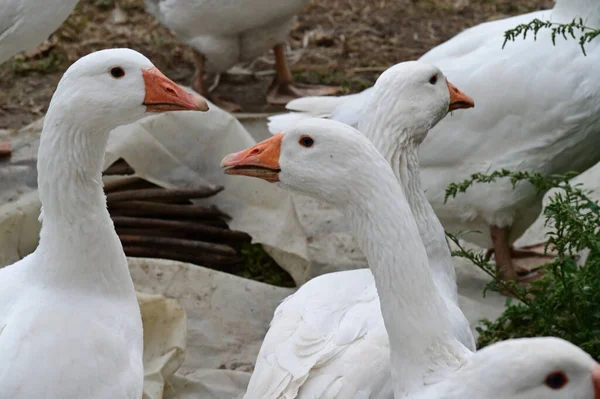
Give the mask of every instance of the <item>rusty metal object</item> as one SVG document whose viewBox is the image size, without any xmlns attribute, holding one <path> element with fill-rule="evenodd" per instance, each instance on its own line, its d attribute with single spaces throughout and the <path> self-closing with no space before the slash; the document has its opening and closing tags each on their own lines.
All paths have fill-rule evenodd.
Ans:
<svg viewBox="0 0 600 399">
<path fill-rule="evenodd" d="M 134 175 L 135 171 L 126 161 L 121 158 L 115 162 L 104 171 L 102 175 Z"/>
<path fill-rule="evenodd" d="M 201 237 L 210 240 L 221 239 L 235 241 L 251 241 L 251 237 L 247 233 L 216 227 L 200 224 L 193 222 L 156 219 L 119 216 L 112 217 L 115 226 L 119 227 L 152 228 L 185 231 L 196 233 Z"/>
<path fill-rule="evenodd" d="M 241 264 L 244 260 L 239 256 L 227 256 L 214 254 L 200 253 L 191 253 L 180 249 L 170 250 L 160 248 L 124 245 L 123 248 L 126 255 L 132 257 L 142 257 L 151 258 L 170 259 L 178 261 L 193 263 L 198 265 L 218 267 L 222 270 L 231 269 L 235 266 Z"/>
<path fill-rule="evenodd" d="M 190 239 L 194 240 L 198 237 L 192 232 L 165 229 L 147 228 L 138 228 L 122 227 L 116 226 L 116 231 L 118 235 L 135 235 L 157 237 L 166 237 L 177 238 Z"/>
<path fill-rule="evenodd" d="M 128 217 L 151 218 L 163 220 L 167 220 L 197 223 L 198 225 L 212 226 L 227 229 L 229 228 L 228 224 L 222 219 L 218 218 L 197 218 L 189 217 L 185 218 L 181 217 L 173 217 L 157 215 L 151 215 L 146 212 L 133 209 L 115 209 L 109 208 L 111 218 L 118 217 Z"/>
<path fill-rule="evenodd" d="M 247 242 L 251 242 L 251 237 L 245 233 L 229 229 L 226 221 L 232 218 L 214 206 L 204 206 L 192 203 L 192 199 L 211 197 L 222 191 L 223 187 L 212 185 L 202 187 L 178 189 L 169 189 L 158 186 L 139 177 L 126 177 L 106 184 L 104 188 L 107 198 L 107 206 L 126 255 L 136 257 L 160 258 L 188 262 L 227 272 L 234 272 L 243 264 L 244 259 L 237 251 Z M 128 172 L 126 163 L 120 159 L 105 171 L 104 175 L 121 174 Z"/>
<path fill-rule="evenodd" d="M 229 256 L 237 256 L 236 250 L 226 245 L 185 239 L 165 237 L 156 237 L 137 235 L 119 235 L 120 240 L 124 246 L 153 247 L 182 249 L 186 251 L 192 251 L 192 253 L 197 254 L 197 251 L 202 251 Z"/>
<path fill-rule="evenodd" d="M 206 219 L 231 219 L 230 216 L 222 212 L 215 206 L 208 207 L 197 205 L 186 205 L 168 204 L 145 201 L 129 201 L 121 202 L 111 203 L 109 207 L 111 214 L 120 215 L 130 214 L 130 216 L 167 217 L 197 218 Z"/>
<path fill-rule="evenodd" d="M 159 187 L 139 177 L 129 177 L 109 182 L 104 185 L 104 190 L 105 194 L 119 191 L 139 189 L 150 188 L 154 188 Z"/>
<path fill-rule="evenodd" d="M 107 201 L 109 204 L 116 202 L 140 200 L 144 201 L 159 200 L 186 200 L 210 197 L 224 190 L 222 186 L 211 186 L 186 189 L 173 189 L 155 188 L 135 190 L 118 191 L 107 194 Z"/>
</svg>

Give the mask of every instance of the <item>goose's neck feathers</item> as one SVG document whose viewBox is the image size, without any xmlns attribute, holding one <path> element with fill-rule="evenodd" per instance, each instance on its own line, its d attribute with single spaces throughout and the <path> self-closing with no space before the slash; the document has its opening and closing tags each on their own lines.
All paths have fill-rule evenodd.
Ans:
<svg viewBox="0 0 600 399">
<path fill-rule="evenodd" d="M 43 270 L 36 271 L 40 280 L 67 289 L 71 286 L 91 292 L 115 295 L 131 295 L 134 291 L 125 256 L 106 207 L 106 198 L 103 192 L 101 170 L 110 128 L 84 122 L 81 116 L 57 105 L 60 99 L 53 99 L 44 123 L 38 155 L 38 189 L 42 205 L 40 242 L 36 253 L 43 262 Z"/>
<path fill-rule="evenodd" d="M 584 20 L 584 24 L 595 29 L 600 28 L 600 2 L 596 0 L 556 0 L 556 3 L 553 9 L 552 16 L 553 21 L 565 23 L 571 21 L 576 18 L 581 18 Z"/>
<path fill-rule="evenodd" d="M 395 397 L 399 398 L 422 389 L 423 384 L 441 372 L 458 368 L 469 353 L 453 336 L 445 302 L 435 287 L 424 247 L 416 224 L 403 191 L 391 169 L 386 165 L 377 171 L 377 179 L 364 178 L 359 181 L 366 186 L 357 190 L 352 202 L 345 207 L 345 213 L 372 270 L 380 300 L 384 322 L 390 338 L 391 360 Z"/>
<path fill-rule="evenodd" d="M 456 277 L 450 250 L 445 237 L 445 232 L 443 227 L 426 197 L 421 184 L 418 150 L 421 141 L 413 137 L 425 137 L 427 130 L 421 134 L 414 134 L 410 128 L 401 128 L 400 135 L 389 127 L 379 128 L 372 124 L 367 124 L 365 133 L 390 164 L 397 179 L 402 186 L 419 230 L 420 237 L 425 246 L 430 267 L 437 285 L 445 297 L 457 303 L 457 294 Z M 389 142 L 391 138 L 397 138 L 395 142 Z"/>
</svg>

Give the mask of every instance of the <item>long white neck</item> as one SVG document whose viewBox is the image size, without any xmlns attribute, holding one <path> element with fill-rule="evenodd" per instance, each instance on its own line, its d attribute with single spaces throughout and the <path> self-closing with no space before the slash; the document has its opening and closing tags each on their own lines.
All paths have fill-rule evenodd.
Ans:
<svg viewBox="0 0 600 399">
<path fill-rule="evenodd" d="M 552 13 L 552 20 L 556 22 L 560 22 L 564 23 L 572 21 L 575 18 L 583 18 L 585 25 L 591 28 L 600 29 L 600 3 L 596 0 L 556 0 L 556 3 Z"/>
<path fill-rule="evenodd" d="M 373 143 L 389 163 L 396 177 L 402 186 L 419 230 L 419 234 L 424 244 L 434 280 L 446 299 L 458 303 L 456 276 L 449 247 L 445 238 L 445 233 L 441 223 L 435 214 L 422 189 L 418 156 L 418 143 L 410 139 L 411 133 L 407 128 L 399 134 L 391 128 L 381 127 L 376 123 L 366 123 L 364 134 L 371 139 Z M 388 142 L 390 137 L 399 137 L 400 145 Z"/>
<path fill-rule="evenodd" d="M 364 185 L 353 193 L 352 202 L 345 210 L 353 232 L 372 270 L 380 299 L 383 317 L 390 339 L 392 374 L 395 397 L 400 398 L 421 389 L 427 376 L 443 368 L 452 367 L 462 360 L 464 348 L 454 339 L 445 304 L 434 283 L 423 243 L 420 238 L 418 228 L 403 191 L 390 168 L 379 168 L 371 179 L 362 179 Z"/>
<path fill-rule="evenodd" d="M 134 291 L 125 256 L 106 207 L 106 200 L 102 187 L 101 169 L 109 133 L 108 129 L 94 129 L 93 124 L 86 125 L 78 121 L 77 116 L 55 104 L 60 101 L 54 99 L 45 119 L 38 154 L 38 186 L 42 209 L 42 226 L 37 254 L 43 262 L 43 269 L 36 272 L 38 278 L 49 284 L 66 288 L 72 287 L 102 294 L 132 295 Z"/>
</svg>

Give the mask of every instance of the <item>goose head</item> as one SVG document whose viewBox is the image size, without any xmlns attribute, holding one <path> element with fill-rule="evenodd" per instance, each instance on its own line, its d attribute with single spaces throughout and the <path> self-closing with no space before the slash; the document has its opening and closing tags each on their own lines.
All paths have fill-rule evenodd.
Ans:
<svg viewBox="0 0 600 399">
<path fill-rule="evenodd" d="M 67 218 L 71 221 L 80 220 L 87 212 L 89 207 L 104 207 L 105 199 L 101 189 L 101 173 L 106 145 L 111 131 L 120 126 L 134 122 L 153 113 L 159 112 L 185 110 L 206 111 L 208 107 L 206 101 L 198 95 L 187 92 L 166 77 L 144 55 L 129 49 L 109 49 L 92 53 L 80 59 L 70 66 L 61 79 L 53 96 L 45 119 L 38 152 L 38 189 L 43 208 L 44 220 L 56 216 L 56 221 Z M 66 194 L 75 192 L 69 201 L 65 200 Z M 78 202 L 79 206 L 74 206 L 73 202 Z"/>
<path fill-rule="evenodd" d="M 365 106 L 365 113 L 359 124 L 359 130 L 371 136 L 385 133 L 388 129 L 401 139 L 410 139 L 418 144 L 422 142 L 426 136 L 427 132 L 452 111 L 474 107 L 474 101 L 450 82 L 439 68 L 433 65 L 416 61 L 398 63 L 383 72 L 377 80 Z"/>
<path fill-rule="evenodd" d="M 380 175 L 391 168 L 367 138 L 355 129 L 345 124 L 335 121 L 315 118 L 303 120 L 284 134 L 279 133 L 252 147 L 234 154 L 227 155 L 221 162 L 226 174 L 256 177 L 279 185 L 291 190 L 337 205 L 344 205 L 350 198 L 350 193 L 360 191 L 362 182 L 372 180 L 373 175 Z"/>
<path fill-rule="evenodd" d="M 61 118 L 66 118 L 68 122 L 81 124 L 81 120 L 94 129 L 111 130 L 121 125 L 131 123 L 152 113 L 170 111 L 186 110 L 207 111 L 208 106 L 205 100 L 198 95 L 187 92 L 165 76 L 143 55 L 131 49 L 109 49 L 95 52 L 83 57 L 70 66 L 63 76 L 53 97 L 48 113 L 52 114 L 57 107 L 69 112 L 61 112 Z"/>
<path fill-rule="evenodd" d="M 501 342 L 485 348 L 477 352 L 469 359 L 469 363 L 452 377 L 450 381 L 452 388 L 444 387 L 454 393 L 447 398 L 459 398 L 474 397 L 494 399 L 600 399 L 600 365 L 588 354 L 576 346 L 562 339 L 551 337 L 539 338 L 515 339 Z"/>
</svg>

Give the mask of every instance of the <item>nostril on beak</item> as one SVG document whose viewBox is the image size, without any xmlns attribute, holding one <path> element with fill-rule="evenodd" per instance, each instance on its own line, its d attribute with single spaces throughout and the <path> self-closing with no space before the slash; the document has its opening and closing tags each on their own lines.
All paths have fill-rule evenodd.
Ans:
<svg viewBox="0 0 600 399">
<path fill-rule="evenodd" d="M 166 86 L 165 91 L 170 94 L 175 95 L 176 93 L 174 89 L 170 87 L 167 87 Z"/>
<path fill-rule="evenodd" d="M 257 148 L 256 148 L 252 150 L 249 155 L 258 155 L 261 151 L 261 149 Z"/>
</svg>

